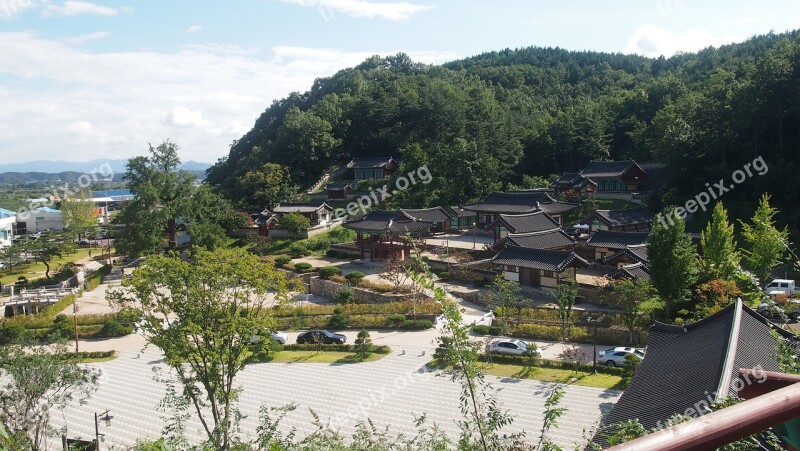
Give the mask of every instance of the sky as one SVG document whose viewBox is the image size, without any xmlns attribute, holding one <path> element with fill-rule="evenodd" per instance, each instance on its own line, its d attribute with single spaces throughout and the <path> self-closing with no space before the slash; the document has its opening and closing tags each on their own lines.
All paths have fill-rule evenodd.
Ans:
<svg viewBox="0 0 800 451">
<path fill-rule="evenodd" d="M 800 0 L 751 1 L 659 0 L 596 1 L 480 0 L 243 0 L 225 2 L 205 0 L 114 0 L 93 2 L 78 0 L 0 0 L 0 164 L 43 160 L 79 161 L 126 158 L 147 153 L 148 143 L 156 145 L 167 138 L 178 144 L 180 159 L 212 163 L 227 154 L 231 142 L 250 130 L 258 116 L 274 101 L 294 91 L 306 92 L 316 78 L 331 76 L 339 70 L 356 65 L 371 55 L 409 54 L 416 61 L 437 64 L 494 50 L 535 46 L 643 54 L 647 56 L 670 55 L 744 40 L 754 35 L 800 28 Z"/>
</svg>

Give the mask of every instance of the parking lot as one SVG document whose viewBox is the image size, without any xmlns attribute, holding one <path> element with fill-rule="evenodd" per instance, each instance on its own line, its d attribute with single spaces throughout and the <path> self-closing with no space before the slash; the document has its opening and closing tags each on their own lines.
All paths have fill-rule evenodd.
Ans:
<svg viewBox="0 0 800 451">
<path fill-rule="evenodd" d="M 431 426 L 434 422 L 455 439 L 459 432 L 455 421 L 461 418 L 459 406 L 459 384 L 426 370 L 425 363 L 430 360 L 432 347 L 403 346 L 395 348 L 393 353 L 379 361 L 359 364 L 269 363 L 250 365 L 237 379 L 243 389 L 239 406 L 246 417 L 242 422 L 243 433 L 252 437 L 258 423 L 258 410 L 261 405 L 279 406 L 294 402 L 299 408 L 288 415 L 283 424 L 285 431 L 294 426 L 302 436 L 313 430 L 311 408 L 325 421 L 331 421 L 346 435 L 352 434 L 356 422 L 371 419 L 379 428 L 389 425 L 392 432 L 413 433 L 413 414 L 427 414 Z M 129 351 L 122 352 L 117 360 L 95 365 L 103 372 L 97 390 L 87 404 L 68 408 L 63 417 L 58 413 L 53 414 L 54 426 L 61 427 L 66 422 L 69 437 L 94 438 L 94 414 L 110 409 L 111 426 L 100 425 L 100 432 L 105 434 L 105 445 L 131 445 L 138 439 L 157 436 L 165 425 L 156 408 L 164 393 L 164 387 L 153 380 L 153 368 L 162 365 L 160 353 L 155 349 L 150 349 L 141 354 Z M 555 442 L 571 448 L 573 443 L 583 443 L 584 429 L 590 429 L 599 419 L 602 411 L 610 408 L 620 395 L 617 391 L 569 385 L 560 405 L 568 410 L 551 435 Z M 529 440 L 537 439 L 543 418 L 544 402 L 550 385 L 536 381 L 489 377 L 495 388 L 501 388 L 498 397 L 516 420 L 507 431 L 526 431 Z M 187 437 L 197 440 L 203 438 L 199 422 L 191 420 L 187 427 Z"/>
</svg>

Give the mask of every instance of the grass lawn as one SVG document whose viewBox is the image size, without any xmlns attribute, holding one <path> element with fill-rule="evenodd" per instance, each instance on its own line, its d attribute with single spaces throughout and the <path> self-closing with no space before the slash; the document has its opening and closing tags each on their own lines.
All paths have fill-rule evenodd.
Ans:
<svg viewBox="0 0 800 451">
<path fill-rule="evenodd" d="M 40 278 L 45 276 L 45 265 L 38 262 L 25 266 L 15 267 L 11 273 L 0 276 L 0 281 L 4 284 L 8 284 L 16 282 L 19 276 L 24 276 L 30 281 Z M 90 249 L 94 255 L 99 255 L 103 251 L 98 248 L 78 248 L 76 251 L 61 258 L 55 259 L 50 263 L 51 271 L 51 275 L 53 275 L 58 266 L 67 263 L 75 262 L 82 259 L 88 258 Z"/>
<path fill-rule="evenodd" d="M 314 351 L 283 350 L 273 354 L 268 362 L 273 363 L 339 363 L 337 364 L 368 362 L 380 360 L 388 354 L 371 353 L 366 358 L 362 359 L 356 354 L 351 352 L 333 351 L 324 351 L 320 352 Z"/>
<path fill-rule="evenodd" d="M 627 387 L 630 382 L 630 378 L 615 375 L 600 373 L 593 374 L 580 372 L 576 373 L 570 370 L 565 369 L 542 367 L 527 368 L 521 365 L 505 364 L 493 363 L 495 364 L 487 364 L 483 366 L 484 371 L 489 374 L 501 377 L 509 377 L 523 379 L 531 379 L 543 381 L 586 386 L 600 388 L 623 390 Z"/>
</svg>

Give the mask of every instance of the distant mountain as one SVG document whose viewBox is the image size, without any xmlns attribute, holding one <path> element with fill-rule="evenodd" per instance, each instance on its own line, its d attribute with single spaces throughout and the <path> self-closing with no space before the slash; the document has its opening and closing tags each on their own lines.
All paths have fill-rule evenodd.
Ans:
<svg viewBox="0 0 800 451">
<path fill-rule="evenodd" d="M 87 173 L 94 171 L 98 173 L 105 174 L 109 173 L 109 168 L 115 174 L 122 174 L 126 171 L 127 159 L 96 159 L 84 162 L 76 162 L 53 160 L 40 160 L 23 163 L 0 164 L 0 174 L 11 173 L 17 173 L 58 174 L 66 172 Z M 190 160 L 182 164 L 181 169 L 196 173 L 203 172 L 211 166 L 211 164 L 193 161 Z"/>
</svg>

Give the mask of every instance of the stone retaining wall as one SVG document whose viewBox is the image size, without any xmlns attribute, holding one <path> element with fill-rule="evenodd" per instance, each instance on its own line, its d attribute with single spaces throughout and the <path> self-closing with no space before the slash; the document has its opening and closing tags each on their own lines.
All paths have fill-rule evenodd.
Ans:
<svg viewBox="0 0 800 451">
<path fill-rule="evenodd" d="M 408 295 L 404 294 L 385 294 L 377 293 L 357 287 L 353 287 L 354 295 L 354 302 L 363 304 L 372 303 L 383 303 L 403 301 L 408 299 Z M 322 279 L 318 277 L 312 277 L 310 280 L 310 293 L 314 295 L 324 297 L 330 299 L 334 299 L 337 291 L 343 284 L 334 281 Z"/>
</svg>

